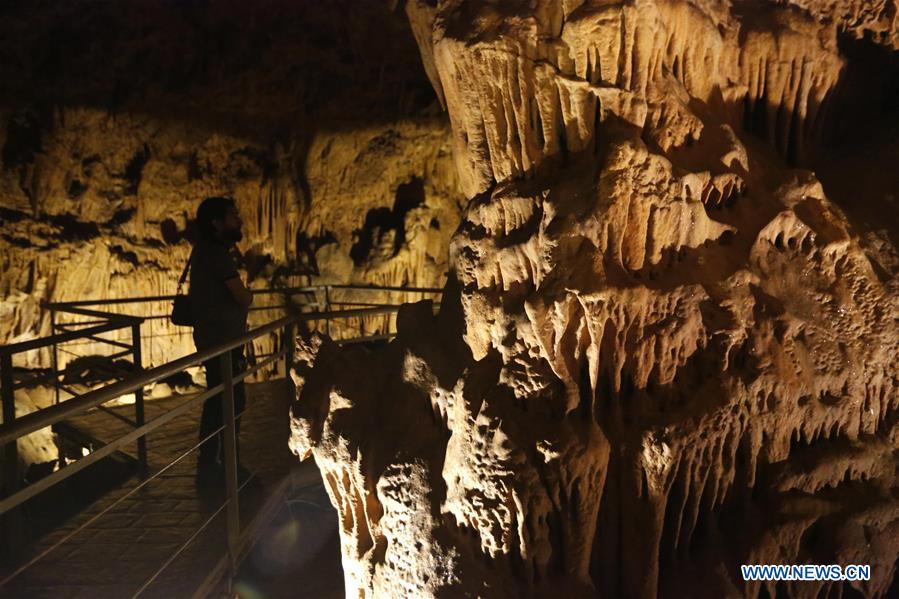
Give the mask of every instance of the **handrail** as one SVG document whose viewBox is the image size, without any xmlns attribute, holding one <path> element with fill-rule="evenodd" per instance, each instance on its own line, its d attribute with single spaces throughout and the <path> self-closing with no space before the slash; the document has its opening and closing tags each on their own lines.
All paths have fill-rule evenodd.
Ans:
<svg viewBox="0 0 899 599">
<path fill-rule="evenodd" d="M 87 335 L 94 335 L 121 329 L 127 327 L 132 326 L 130 322 L 109 322 L 109 323 L 86 329 L 83 329 L 18 343 L 6 345 L 0 345 L 0 355 L 8 354 L 10 355 L 30 351 L 55 344 L 60 344 L 72 340 L 82 338 Z"/>
<path fill-rule="evenodd" d="M 333 284 L 327 286 L 333 289 L 349 289 L 366 290 L 387 291 L 410 292 L 437 293 L 443 293 L 443 288 L 415 287 L 387 286 L 366 285 L 344 284 Z"/>
<path fill-rule="evenodd" d="M 189 367 L 196 365 L 243 345 L 258 337 L 295 322 L 355 317 L 397 312 L 399 307 L 390 307 L 336 311 L 321 313 L 302 313 L 282 318 L 252 330 L 244 335 L 151 369 L 142 371 L 133 377 L 87 393 L 78 397 L 20 417 L 13 422 L 0 425 L 0 445 L 4 444 L 56 423 L 77 413 L 107 402 L 143 387 L 151 383 L 178 373 Z"/>
<path fill-rule="evenodd" d="M 92 328 L 78 330 L 24 342 L 0 346 L 0 355 L 20 353 L 67 342 L 72 340 L 115 330 L 147 320 L 159 320 L 168 318 L 168 315 L 144 317 L 85 309 L 84 306 L 98 306 L 149 302 L 154 301 L 174 300 L 174 294 L 164 296 L 150 296 L 134 298 L 121 298 L 105 300 L 84 300 L 69 302 L 41 302 L 42 308 L 105 319 L 105 324 Z M 385 286 L 352 284 L 321 284 L 312 286 L 262 289 L 250 291 L 255 295 L 279 294 L 283 293 L 292 294 L 325 290 L 326 288 L 348 290 L 371 291 L 388 291 L 423 293 L 443 293 L 441 288 Z M 250 308 L 254 311 L 280 308 L 280 306 Z"/>
<path fill-rule="evenodd" d="M 102 300 L 82 300 L 67 302 L 47 302 L 43 305 L 48 308 L 58 309 L 84 306 L 111 305 L 170 300 L 176 296 L 148 296 L 132 298 L 117 298 Z"/>
<path fill-rule="evenodd" d="M 230 380 L 209 389 L 145 424 L 136 422 L 125 421 L 135 426 L 135 430 L 109 443 L 72 463 L 65 468 L 59 469 L 46 477 L 0 500 L 0 515 L 1 515 L 41 492 L 66 479 L 99 460 L 113 453 L 126 445 L 147 435 L 206 399 L 219 393 L 226 389 L 226 383 L 233 385 L 288 354 L 288 349 L 284 348 L 262 362 L 234 376 Z M 110 413 L 117 418 L 125 419 L 118 414 Z M 104 408 L 99 404 L 98 408 Z"/>
<path fill-rule="evenodd" d="M 223 343 L 209 349 L 203 350 L 139 373 L 135 376 L 92 391 L 73 399 L 21 416 L 13 422 L 0 425 L 0 445 L 54 424 L 81 411 L 89 409 L 136 390 L 156 381 L 178 373 L 189 367 L 193 366 L 240 346 L 261 335 L 282 327 L 290 321 L 292 317 L 285 317 L 228 342 Z"/>
<path fill-rule="evenodd" d="M 131 298 L 119 298 L 100 300 L 81 300 L 69 302 L 47 302 L 42 305 L 52 309 L 62 309 L 69 310 L 74 307 L 111 305 L 115 305 L 173 300 L 176 296 L 174 295 L 162 295 L 158 296 L 147 296 Z M 251 293 L 255 295 L 260 295 L 280 293 L 286 291 L 312 291 L 325 287 L 320 285 L 319 287 L 299 288 L 288 288 L 250 289 Z"/>
<path fill-rule="evenodd" d="M 224 384 L 221 384 L 187 400 L 180 405 L 132 431 L 76 460 L 65 467 L 57 470 L 46 477 L 0 500 L 0 514 L 4 513 L 50 487 L 76 474 L 80 471 L 103 458 L 109 456 L 128 444 L 159 428 L 168 422 L 186 412 L 194 406 L 224 389 Z"/>
<path fill-rule="evenodd" d="M 104 318 L 108 320 L 119 320 L 131 324 L 139 324 L 142 318 L 138 316 L 100 311 L 96 310 L 90 310 L 83 308 L 69 306 L 64 308 L 66 312 L 78 315 L 88 316 L 98 318 Z M 53 304 L 46 303 L 41 307 L 50 308 L 54 308 Z"/>
<path fill-rule="evenodd" d="M 431 293 L 443 293 L 443 288 L 420 287 L 385 286 L 354 284 L 319 284 L 310 286 L 260 289 L 250 289 L 252 295 L 261 295 L 285 293 L 297 293 L 321 291 L 327 288 L 367 291 L 385 291 Z M 42 305 L 51 309 L 67 309 L 85 306 L 113 305 L 173 300 L 176 295 L 162 295 L 160 296 L 149 296 L 133 298 L 120 298 L 104 300 L 82 300 L 70 302 L 46 302 Z"/>
</svg>

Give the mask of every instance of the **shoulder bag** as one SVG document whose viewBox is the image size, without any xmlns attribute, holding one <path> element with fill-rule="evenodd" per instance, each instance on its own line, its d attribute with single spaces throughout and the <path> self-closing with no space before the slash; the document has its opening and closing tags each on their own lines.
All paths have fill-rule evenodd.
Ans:
<svg viewBox="0 0 899 599">
<path fill-rule="evenodd" d="M 172 306 L 172 310 L 170 319 L 173 324 L 180 326 L 193 326 L 194 324 L 189 295 L 182 294 L 182 289 L 189 272 L 191 259 L 190 256 L 180 277 L 175 297 Z"/>
</svg>

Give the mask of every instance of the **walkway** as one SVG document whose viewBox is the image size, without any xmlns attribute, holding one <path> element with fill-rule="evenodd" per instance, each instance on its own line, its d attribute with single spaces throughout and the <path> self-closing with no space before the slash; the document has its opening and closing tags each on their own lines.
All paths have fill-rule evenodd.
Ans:
<svg viewBox="0 0 899 599">
<path fill-rule="evenodd" d="M 23 562 L 56 543 L 109 506 L 116 504 L 89 526 L 68 539 L 0 589 L 3 597 L 130 597 L 142 590 L 140 597 L 182 597 L 219 595 L 228 574 L 225 510 L 218 511 L 225 498 L 223 486 L 199 493 L 194 480 L 196 451 L 191 453 L 126 499 L 121 499 L 145 480 L 136 475 L 39 540 Z M 287 380 L 248 385 L 248 406 L 244 415 L 240 437 L 241 459 L 254 478 L 241 477 L 240 514 L 244 554 L 250 550 L 250 540 L 263 533 L 275 517 L 283 513 L 288 497 L 306 494 L 321 497 L 321 480 L 313 463 L 301 463 L 286 449 L 289 429 Z M 148 436 L 148 460 L 151 474 L 189 450 L 197 441 L 199 414 L 199 408 Z M 93 410 L 68 422 L 99 440 L 115 439 L 132 430 L 129 425 L 101 411 Z M 146 402 L 147 421 L 168 411 L 186 399 L 177 397 Z M 211 518 L 211 523 L 175 558 L 174 553 Z M 324 562 L 339 562 L 339 551 L 332 546 L 333 556 L 324 556 Z M 131 413 L 131 406 L 116 408 Z M 169 559 L 172 563 L 159 572 Z"/>
</svg>

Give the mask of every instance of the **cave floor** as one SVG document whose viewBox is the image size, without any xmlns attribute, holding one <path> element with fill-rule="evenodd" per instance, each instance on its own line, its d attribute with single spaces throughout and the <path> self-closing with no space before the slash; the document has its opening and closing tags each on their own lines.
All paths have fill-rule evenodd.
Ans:
<svg viewBox="0 0 899 599">
<path fill-rule="evenodd" d="M 225 531 L 225 509 L 215 514 L 224 501 L 224 490 L 217 485 L 198 488 L 195 480 L 196 458 L 193 452 L 129 497 L 121 499 L 147 478 L 137 471 L 123 482 L 115 481 L 109 491 L 29 545 L 17 563 L 23 563 L 56 543 L 114 503 L 108 512 L 61 544 L 0 589 L 5 597 L 130 597 L 136 594 L 208 520 L 212 520 L 139 596 L 148 597 L 218 596 L 227 593 L 227 550 Z M 317 469 L 311 461 L 301 463 L 287 450 L 289 393 L 283 380 L 247 385 L 248 401 L 240 436 L 241 457 L 244 467 L 255 475 L 249 482 L 242 476 L 239 499 L 244 561 L 232 589 L 244 597 L 307 596 L 296 594 L 297 582 L 307 579 L 306 588 L 320 596 L 342 596 L 342 576 L 335 515 L 325 495 Z M 191 448 L 196 442 L 200 412 L 199 408 L 148 436 L 148 473 L 155 473 Z M 97 410 L 69 422 L 95 438 L 108 441 L 131 430 L 126 423 Z M 188 399 L 182 396 L 146 402 L 147 421 Z M 134 406 L 122 406 L 113 409 L 129 413 Z M 17 565 L 4 566 L 4 576 Z"/>
</svg>

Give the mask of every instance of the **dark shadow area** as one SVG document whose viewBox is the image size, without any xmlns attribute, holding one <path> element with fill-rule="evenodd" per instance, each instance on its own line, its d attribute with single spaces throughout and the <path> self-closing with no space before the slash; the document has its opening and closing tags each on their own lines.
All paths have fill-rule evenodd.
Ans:
<svg viewBox="0 0 899 599">
<path fill-rule="evenodd" d="M 161 234 L 165 243 L 169 245 L 177 244 L 181 240 L 182 235 L 178 228 L 176 223 L 171 219 L 165 219 L 160 225 Z"/>
<path fill-rule="evenodd" d="M 360 266 L 366 262 L 373 251 L 382 246 L 385 239 L 388 235 L 393 235 L 391 253 L 389 257 L 395 256 L 406 242 L 405 217 L 410 211 L 423 205 L 425 200 L 423 182 L 418 178 L 413 178 L 410 182 L 404 183 L 397 187 L 393 209 L 379 208 L 369 210 L 362 228 L 355 231 L 356 241 L 350 251 L 350 256 L 356 266 Z"/>
<path fill-rule="evenodd" d="M 80 356 L 67 363 L 65 368 L 62 383 L 67 384 L 79 383 L 86 385 L 98 384 L 121 379 L 134 371 L 133 363 L 123 359 L 110 360 L 108 356 L 96 355 L 90 356 Z"/>
<path fill-rule="evenodd" d="M 134 195 L 137 193 L 142 177 L 143 170 L 150 158 L 150 148 L 145 143 L 132 157 L 126 166 L 123 176 L 127 183 L 125 188 L 128 195 Z"/>
<path fill-rule="evenodd" d="M 253 549 L 242 564 L 233 582 L 234 588 L 241 596 L 277 598 L 336 598 L 345 596 L 337 516 L 322 485 L 305 487 L 291 494 L 277 515 L 263 532 Z"/>
<path fill-rule="evenodd" d="M 871 134 L 889 124 L 888 131 L 894 138 L 899 129 L 899 124 L 894 117 L 899 116 L 899 52 L 890 50 L 868 39 L 857 39 L 848 35 L 843 35 L 838 39 L 840 53 L 848 60 L 835 93 L 837 106 L 830 115 L 830 121 L 826 123 L 827 145 L 839 147 L 867 139 Z"/>
<path fill-rule="evenodd" d="M 12 114 L 9 118 L 6 129 L 6 139 L 0 151 L 3 167 L 7 169 L 30 163 L 34 160 L 35 155 L 42 151 L 42 132 L 41 117 L 34 111 L 30 109 L 25 109 Z"/>
<path fill-rule="evenodd" d="M 3 519 L 2 531 L 5 535 L 8 526 L 15 530 L 12 550 L 5 546 L 0 550 L 0 576 L 7 573 L 30 557 L 32 545 L 53 531 L 65 526 L 66 522 L 87 509 L 111 490 L 120 486 L 140 471 L 137 462 L 117 452 L 68 478 L 23 503 L 18 510 L 11 511 Z M 76 440 L 77 432 L 66 426 L 54 427 L 61 459 L 81 457 L 82 449 L 93 450 L 86 440 Z M 53 472 L 56 462 L 30 465 L 20 482 L 22 488 L 36 483 Z"/>
<path fill-rule="evenodd" d="M 295 270 L 300 274 L 316 276 L 320 275 L 320 271 L 316 256 L 317 251 L 325 246 L 338 243 L 336 237 L 329 231 L 325 231 L 317 235 L 310 235 L 304 231 L 299 231 L 297 234 L 295 244 L 298 263 Z"/>
<path fill-rule="evenodd" d="M 0 7 L 0 48 L 9 59 L 0 63 L 0 75 L 6 83 L 0 91 L 0 106 L 12 110 L 1 158 L 6 168 L 28 163 L 41 149 L 41 136 L 62 119 L 58 109 L 84 106 L 104 109 L 112 116 L 127 114 L 155 116 L 258 141 L 295 138 L 314 127 L 353 128 L 360 123 L 387 122 L 398 116 L 414 114 L 430 107 L 437 99 L 421 66 L 418 50 L 401 6 L 393 7 L 377 0 L 333 0 L 324 11 L 319 3 L 276 0 L 256 3 L 165 0 L 137 0 L 126 3 L 104 0 L 91 3 L 91 11 L 75 0 L 50 3 L 3 3 Z M 149 149 L 141 148 L 124 174 L 132 182 L 138 177 Z M 195 178 L 200 167 L 195 158 L 191 172 Z"/>
<path fill-rule="evenodd" d="M 888 50 L 867 39 L 858 40 L 844 35 L 840 40 L 840 50 L 848 59 L 835 99 L 836 108 L 830 112 L 831 121 L 825 124 L 825 141 L 810 157 L 810 165 L 822 183 L 827 197 L 840 205 L 856 232 L 879 231 L 895 245 L 899 247 L 899 170 L 895 169 L 899 156 L 899 52 Z M 876 264 L 876 257 L 868 255 Z"/>
<path fill-rule="evenodd" d="M 110 490 L 118 487 L 138 472 L 137 463 L 120 455 L 115 454 L 70 477 L 63 482 L 40 494 L 24 504 L 24 510 L 30 542 L 61 525 L 70 518 L 81 512 Z"/>
<path fill-rule="evenodd" d="M 59 239 L 65 241 L 86 241 L 98 237 L 101 233 L 100 228 L 96 223 L 78 220 L 76 217 L 68 214 L 47 217 L 48 221 L 59 229 Z"/>
</svg>

